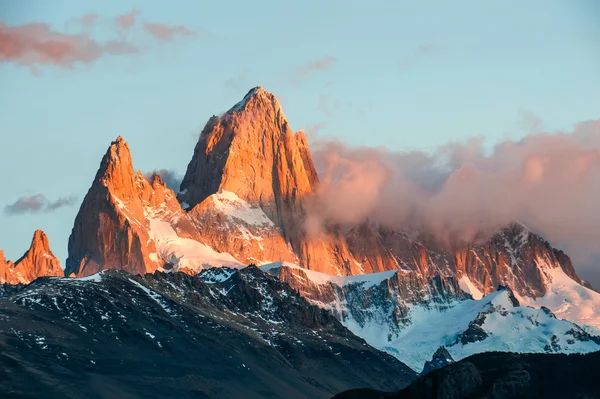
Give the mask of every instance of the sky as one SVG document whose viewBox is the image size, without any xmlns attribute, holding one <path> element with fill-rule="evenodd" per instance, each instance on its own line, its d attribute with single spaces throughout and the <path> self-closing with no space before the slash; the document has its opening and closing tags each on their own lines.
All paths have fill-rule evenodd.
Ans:
<svg viewBox="0 0 600 399">
<path fill-rule="evenodd" d="M 593 0 L 546 0 L 489 2 L 473 1 L 252 1 L 179 1 L 170 4 L 160 1 L 107 1 L 103 2 L 0 0 L 0 169 L 5 177 L 0 192 L 0 245 L 9 259 L 17 260 L 28 247 L 34 230 L 40 228 L 48 234 L 52 250 L 64 264 L 67 254 L 67 241 L 78 208 L 111 141 L 121 134 L 130 145 L 135 168 L 145 172 L 165 168 L 183 175 L 200 131 L 210 116 L 227 110 L 255 86 L 263 86 L 279 98 L 293 130 L 306 129 L 310 141 L 338 140 L 349 146 L 383 147 L 396 152 L 422 151 L 434 154 L 440 146 L 479 138 L 490 151 L 495 144 L 542 132 L 571 132 L 578 123 L 600 119 L 600 3 Z M 68 40 L 70 48 L 42 47 L 40 40 Z M 25 39 L 27 53 L 16 51 L 10 37 Z"/>
</svg>

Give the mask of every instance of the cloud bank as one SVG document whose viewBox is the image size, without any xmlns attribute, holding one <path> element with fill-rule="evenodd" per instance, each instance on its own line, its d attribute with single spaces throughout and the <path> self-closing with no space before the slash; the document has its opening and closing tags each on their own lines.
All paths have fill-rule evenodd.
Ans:
<svg viewBox="0 0 600 399">
<path fill-rule="evenodd" d="M 50 201 L 42 194 L 36 194 L 32 196 L 25 196 L 18 198 L 14 203 L 5 206 L 4 210 L 7 215 L 16 215 L 30 213 L 45 213 L 52 212 L 66 206 L 72 205 L 76 202 L 77 198 L 72 196 L 70 197 L 60 198 L 54 201 Z"/>
<path fill-rule="evenodd" d="M 137 9 L 127 14 L 116 17 L 111 29 L 116 30 L 116 37 L 112 40 L 100 41 L 91 35 L 91 28 L 98 24 L 100 17 L 93 13 L 87 14 L 77 19 L 84 29 L 78 33 L 63 33 L 56 31 L 47 23 L 38 22 L 17 26 L 9 26 L 0 22 L 0 62 L 10 62 L 30 68 L 33 72 L 38 72 L 37 68 L 41 66 L 53 66 L 63 68 L 73 68 L 79 63 L 90 64 L 104 56 L 111 55 L 116 56 L 136 53 L 140 51 L 139 46 L 126 38 L 126 32 L 134 28 L 137 23 L 140 13 Z M 179 35 L 193 35 L 194 31 L 182 26 L 171 26 L 155 23 L 143 23 L 143 30 L 148 33 L 150 38 L 162 42 L 170 40 Z"/>
<path fill-rule="evenodd" d="M 349 147 L 337 142 L 317 142 L 312 145 L 315 164 L 323 181 L 311 204 L 307 226 L 309 232 L 331 222 L 350 228 L 368 219 L 384 226 L 409 230 L 424 230 L 434 233 L 444 244 L 455 238 L 471 240 L 477 235 L 488 233 L 510 222 L 519 221 L 567 251 L 576 262 L 582 264 L 594 254 L 600 252 L 600 120 L 577 124 L 572 131 L 554 134 L 540 133 L 530 135 L 518 141 L 506 141 L 499 143 L 490 151 L 486 151 L 482 139 L 472 139 L 464 143 L 451 143 L 440 147 L 432 153 L 418 152 L 396 152 L 381 148 L 363 148 Z"/>
</svg>

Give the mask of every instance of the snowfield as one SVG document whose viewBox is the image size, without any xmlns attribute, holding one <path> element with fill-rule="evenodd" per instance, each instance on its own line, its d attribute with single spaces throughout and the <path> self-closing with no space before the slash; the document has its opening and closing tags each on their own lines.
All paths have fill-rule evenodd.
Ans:
<svg viewBox="0 0 600 399">
<path fill-rule="evenodd" d="M 239 267 L 243 266 L 233 256 L 227 253 L 219 253 L 208 246 L 191 239 L 179 237 L 175 231 L 169 223 L 158 219 L 152 219 L 150 222 L 150 237 L 154 240 L 158 252 L 158 256 L 166 262 L 171 263 L 175 266 L 175 270 L 182 268 L 187 268 L 197 272 L 212 267 L 220 267 L 222 266 Z"/>
</svg>

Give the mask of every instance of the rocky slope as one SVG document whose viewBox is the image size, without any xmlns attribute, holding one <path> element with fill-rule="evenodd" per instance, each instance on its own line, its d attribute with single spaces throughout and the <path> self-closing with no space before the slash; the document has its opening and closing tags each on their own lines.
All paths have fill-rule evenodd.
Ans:
<svg viewBox="0 0 600 399">
<path fill-rule="evenodd" d="M 367 389 L 354 390 L 335 395 L 334 399 L 478 399 L 578 398 L 589 399 L 600 397 L 600 384 L 595 380 L 600 370 L 600 352 L 583 355 L 549 355 L 527 354 L 489 353 L 475 355 L 461 361 L 442 368 L 416 380 L 408 387 L 397 393 L 379 392 Z"/>
<path fill-rule="evenodd" d="M 123 271 L 111 270 L 83 278 L 42 278 L 0 300 L 0 396 L 5 397 L 219 397 L 249 397 L 326 398 L 342 390 L 363 386 L 384 390 L 396 390 L 406 386 L 416 374 L 394 358 L 374 349 L 351 333 L 326 311 L 310 305 L 283 283 L 253 267 L 239 270 L 224 268 L 207 270 L 196 276 L 179 273 L 160 273 L 132 276 Z"/>
<path fill-rule="evenodd" d="M 63 272 L 59 261 L 50 250 L 48 238 L 44 232 L 36 229 L 30 247 L 22 257 L 14 263 L 5 259 L 4 252 L 0 249 L 0 284 L 27 284 L 41 276 L 62 276 Z"/>
</svg>

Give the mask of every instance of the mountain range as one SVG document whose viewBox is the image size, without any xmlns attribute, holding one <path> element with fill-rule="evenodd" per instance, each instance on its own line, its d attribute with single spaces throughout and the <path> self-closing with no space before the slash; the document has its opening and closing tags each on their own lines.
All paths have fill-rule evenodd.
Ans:
<svg viewBox="0 0 600 399">
<path fill-rule="evenodd" d="M 36 230 L 30 249 L 17 262 L 6 261 L 0 250 L 0 305 L 4 311 L 0 322 L 6 378 L 20 387 L 34 369 L 46 377 L 29 392 L 42 393 L 51 382 L 81 374 L 106 394 L 126 392 L 144 381 L 159 390 L 164 382 L 207 395 L 235 396 L 245 388 L 258 392 L 257 397 L 302 397 L 302 391 L 322 397 L 355 387 L 397 391 L 411 382 L 427 363 L 430 372 L 446 352 L 453 362 L 481 352 L 587 353 L 600 350 L 600 294 L 578 276 L 568 256 L 518 221 L 502 227 L 482 242 L 455 241 L 448 246 L 426 231 L 394 230 L 366 220 L 349 229 L 329 222 L 317 234 L 306 229 L 312 200 L 320 184 L 304 131 L 293 132 L 276 97 L 258 86 L 224 114 L 210 118 L 201 133 L 178 192 L 169 189 L 156 172 L 148 179 L 134 168 L 129 146 L 121 136 L 110 144 L 75 219 L 69 242 L 64 272 L 50 249 L 46 234 Z M 178 365 L 178 357 L 189 359 L 202 357 L 202 368 L 225 360 L 228 373 L 248 375 L 224 391 L 213 371 L 199 379 L 181 380 L 188 371 Z M 139 350 L 151 360 L 140 369 L 133 366 Z M 78 396 L 79 384 L 65 387 L 64 394 Z M 120 364 L 113 363 L 120 352 L 125 356 Z M 119 369 L 120 378 L 105 377 Z M 20 372 L 7 371 L 18 362 Z M 100 355 L 102 347 L 111 347 L 111 352 Z M 61 370 L 51 367 L 58 360 Z"/>
</svg>

